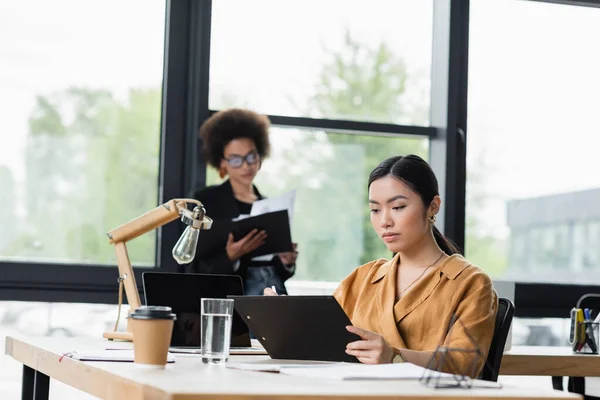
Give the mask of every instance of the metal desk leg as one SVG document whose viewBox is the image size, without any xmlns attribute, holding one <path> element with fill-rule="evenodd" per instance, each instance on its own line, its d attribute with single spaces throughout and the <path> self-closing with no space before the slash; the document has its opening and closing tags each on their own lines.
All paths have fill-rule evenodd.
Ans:
<svg viewBox="0 0 600 400">
<path fill-rule="evenodd" d="M 569 384 L 568 391 L 570 392 L 579 394 L 584 395 L 585 393 L 585 378 L 581 377 L 569 377 Z"/>
<path fill-rule="evenodd" d="M 38 371 L 35 371 L 35 386 L 33 400 L 49 400 L 49 377 L 46 375 Z"/>
<path fill-rule="evenodd" d="M 563 391 L 563 377 L 561 376 L 552 376 L 552 381 L 553 389 L 556 390 Z"/>
<path fill-rule="evenodd" d="M 41 372 L 37 371 L 30 367 L 24 365 L 23 368 L 22 391 L 22 400 L 48 400 L 49 396 L 49 377 Z"/>
<path fill-rule="evenodd" d="M 35 371 L 31 368 L 26 365 L 23 365 L 22 388 L 22 395 L 21 400 L 29 400 L 33 399 L 34 390 L 35 384 Z"/>
</svg>

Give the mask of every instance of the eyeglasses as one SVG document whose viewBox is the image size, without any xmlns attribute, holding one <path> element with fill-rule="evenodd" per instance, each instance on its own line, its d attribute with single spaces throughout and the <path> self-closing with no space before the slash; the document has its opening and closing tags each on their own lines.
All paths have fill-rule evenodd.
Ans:
<svg viewBox="0 0 600 400">
<path fill-rule="evenodd" d="M 259 162 L 260 158 L 259 154 L 255 151 L 252 151 L 245 156 L 237 155 L 232 155 L 228 158 L 224 158 L 232 168 L 238 168 L 242 167 L 244 160 L 249 165 L 255 164 Z"/>
</svg>

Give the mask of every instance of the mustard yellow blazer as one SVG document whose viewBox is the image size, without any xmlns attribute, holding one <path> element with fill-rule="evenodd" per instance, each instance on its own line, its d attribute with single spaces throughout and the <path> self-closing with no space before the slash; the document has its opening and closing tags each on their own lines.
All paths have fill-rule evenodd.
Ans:
<svg viewBox="0 0 600 400">
<path fill-rule="evenodd" d="M 400 260 L 398 254 L 392 260 L 382 259 L 368 263 L 356 269 L 341 282 L 334 295 L 355 326 L 378 333 L 393 347 L 422 351 L 434 351 L 438 345 L 455 348 L 473 349 L 473 345 L 458 321 L 462 323 L 479 347 L 483 355 L 478 362 L 476 371 L 480 372 L 487 356 L 493 335 L 498 304 L 498 299 L 488 275 L 459 255 L 452 255 L 441 263 L 395 303 L 397 272 Z M 453 355 L 458 368 L 468 368 L 475 359 L 473 352 Z M 447 331 L 453 315 L 456 321 L 449 333 Z"/>
</svg>

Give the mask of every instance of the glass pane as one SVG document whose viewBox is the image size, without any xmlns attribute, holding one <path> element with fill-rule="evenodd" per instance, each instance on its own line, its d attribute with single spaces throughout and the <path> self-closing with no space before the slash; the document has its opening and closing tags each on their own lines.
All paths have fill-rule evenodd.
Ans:
<svg viewBox="0 0 600 400">
<path fill-rule="evenodd" d="M 210 84 L 210 109 L 221 109 L 235 106 L 251 108 L 264 114 L 429 125 L 433 0 L 375 0 L 367 3 L 357 0 L 310 0 L 299 2 L 268 0 L 247 1 L 241 0 L 221 0 L 213 2 Z"/>
<path fill-rule="evenodd" d="M 155 207 L 157 203 L 165 8 L 165 0 L 135 0 L 99 2 L 26 0 L 0 3 L 0 88 L 0 108 L 6 111 L 2 117 L 3 133 L 0 160 L 0 260 L 76 263 L 115 263 L 114 249 L 108 243 L 105 232 Z M 153 266 L 155 257 L 155 233 L 151 232 L 132 242 L 128 247 L 132 263 Z M 141 8 L 145 16 L 139 18 Z"/>
<path fill-rule="evenodd" d="M 468 258 L 485 269 L 495 278 L 535 281 L 600 284 L 600 275 L 575 272 L 600 268 L 600 244 L 598 234 L 600 216 L 597 205 L 600 200 L 600 162 L 598 157 L 600 93 L 600 53 L 589 50 L 597 47 L 597 39 L 600 35 L 600 9 L 511 0 L 478 0 L 472 2 L 471 10 L 469 71 L 467 212 L 466 251 Z M 536 21 L 535 29 L 531 30 L 531 21 Z M 510 21 L 510 29 L 506 30 L 506 21 Z"/>
<path fill-rule="evenodd" d="M 512 346 L 568 346 L 570 324 L 570 320 L 565 318 L 514 318 L 511 326 L 512 330 Z"/>
<path fill-rule="evenodd" d="M 384 159 L 393 155 L 413 153 L 427 159 L 429 139 L 396 138 L 341 134 L 293 129 L 272 128 L 270 134 L 272 150 L 271 157 L 264 162 L 255 182 L 262 194 L 266 196 L 275 196 L 293 189 L 297 190 L 291 238 L 298 243 L 299 254 L 295 279 L 317 281 L 339 281 L 354 269 L 366 262 L 391 255 L 381 240 L 374 232 L 370 222 L 367 187 L 369 173 Z M 208 185 L 220 182 L 215 171 L 210 168 L 207 179 Z M 298 288 L 297 293 L 304 293 L 302 288 Z"/>
</svg>

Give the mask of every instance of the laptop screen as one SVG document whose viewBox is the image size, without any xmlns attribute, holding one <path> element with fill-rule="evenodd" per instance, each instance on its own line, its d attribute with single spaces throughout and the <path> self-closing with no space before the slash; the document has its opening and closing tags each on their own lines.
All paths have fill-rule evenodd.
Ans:
<svg viewBox="0 0 600 400">
<path fill-rule="evenodd" d="M 225 298 L 229 295 L 243 295 L 243 285 L 240 277 L 232 275 L 189 274 L 173 273 L 146 272 L 142 274 L 145 301 L 146 305 L 166 306 L 171 307 L 177 318 L 174 324 L 171 346 L 200 347 L 200 317 L 201 307 L 200 302 L 201 298 Z M 248 327 L 236 311 L 234 309 L 232 323 L 231 347 L 250 347 L 251 345 Z"/>
</svg>

